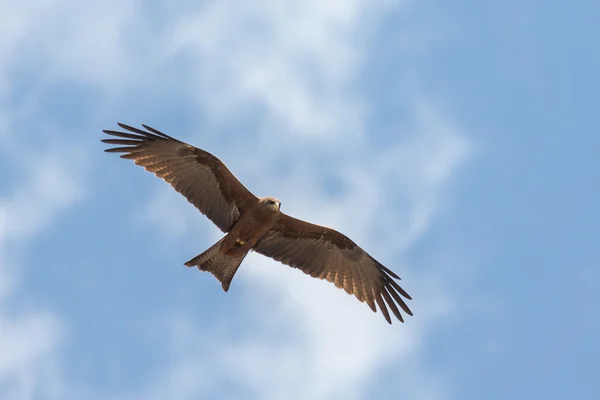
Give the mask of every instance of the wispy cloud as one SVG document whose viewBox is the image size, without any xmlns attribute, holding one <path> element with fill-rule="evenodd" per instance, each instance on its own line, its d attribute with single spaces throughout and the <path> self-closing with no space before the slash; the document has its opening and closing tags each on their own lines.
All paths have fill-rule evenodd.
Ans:
<svg viewBox="0 0 600 400">
<path fill-rule="evenodd" d="M 25 2 L 2 2 L 3 13 L 0 17 L 0 63 L 0 94 L 10 89 L 10 76 L 35 72 L 37 84 L 47 84 L 56 79 L 67 79 L 71 82 L 77 82 L 112 85 L 126 79 L 131 74 L 128 49 L 130 44 L 122 41 L 123 31 L 133 16 L 134 7 L 131 1 L 112 1 L 102 4 L 86 1 L 75 4 L 62 0 L 36 0 Z"/>
<path fill-rule="evenodd" d="M 48 225 L 58 212 L 82 197 L 82 189 L 79 182 L 75 182 L 75 178 L 64 163 L 56 155 L 36 157 L 35 162 L 27 163 L 28 168 L 26 180 L 27 184 L 17 188 L 11 197 L 0 202 L 4 214 L 2 233 L 6 241 L 24 241 L 34 236 Z"/>
<path fill-rule="evenodd" d="M 331 140 L 352 137 L 359 130 L 362 122 L 363 104 L 349 85 L 361 63 L 360 47 L 365 41 L 358 32 L 361 26 L 367 24 L 371 16 L 383 8 L 381 2 L 366 2 L 353 0 L 342 2 L 277 2 L 261 1 L 249 3 L 225 1 L 209 3 L 199 12 L 178 22 L 173 38 L 173 48 L 199 55 L 197 83 L 202 89 L 200 100 L 214 117 L 228 118 L 235 109 L 246 102 L 256 101 L 263 106 L 267 116 L 278 129 L 301 135 L 322 135 Z"/>
<path fill-rule="evenodd" d="M 82 187 L 70 171 L 71 166 L 57 154 L 46 154 L 27 164 L 28 169 L 20 183 L 14 182 L 13 187 L 6 195 L 0 198 L 0 275 L 3 284 L 0 288 L 0 382 L 0 398 L 27 399 L 38 397 L 53 398 L 59 394 L 58 381 L 55 375 L 58 361 L 56 351 L 62 332 L 62 325 L 58 316 L 51 310 L 45 310 L 41 305 L 27 304 L 15 301 L 18 295 L 18 280 L 14 278 L 19 258 L 16 251 L 27 248 L 29 241 L 47 228 L 57 216 L 75 202 L 82 198 Z"/>
<path fill-rule="evenodd" d="M 56 384 L 58 380 L 53 376 L 56 365 L 56 346 L 61 335 L 61 328 L 56 316 L 49 312 L 36 310 L 21 311 L 18 317 L 14 317 L 4 311 L 4 306 L 0 303 L 0 350 L 2 354 L 0 361 L 0 395 L 4 398 L 17 400 L 35 398 L 37 394 L 48 398 L 55 398 Z"/>
</svg>

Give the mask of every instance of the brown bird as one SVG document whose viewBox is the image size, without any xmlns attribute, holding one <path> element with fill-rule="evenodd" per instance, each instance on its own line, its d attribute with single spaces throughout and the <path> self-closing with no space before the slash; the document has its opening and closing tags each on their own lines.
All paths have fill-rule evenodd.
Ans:
<svg viewBox="0 0 600 400">
<path fill-rule="evenodd" d="M 364 302 L 376 313 L 376 304 L 387 321 L 391 324 L 388 306 L 399 321 L 404 322 L 397 305 L 407 314 L 413 315 L 403 298 L 412 299 L 394 279 L 400 279 L 395 273 L 381 264 L 346 236 L 330 228 L 309 223 L 292 217 L 280 211 L 281 202 L 273 197 L 258 198 L 242 185 L 219 159 L 207 152 L 173 138 L 144 124 L 145 131 L 119 123 L 118 125 L 131 133 L 108 130 L 102 132 L 120 139 L 103 139 L 102 142 L 120 147 L 108 148 L 106 152 L 124 153 L 121 158 L 130 159 L 167 182 L 227 234 L 209 249 L 184 264 L 189 267 L 196 266 L 201 270 L 210 272 L 221 282 L 223 290 L 227 292 L 238 268 L 248 252 L 252 250 L 300 270 L 313 277 L 327 280 Z"/>
</svg>

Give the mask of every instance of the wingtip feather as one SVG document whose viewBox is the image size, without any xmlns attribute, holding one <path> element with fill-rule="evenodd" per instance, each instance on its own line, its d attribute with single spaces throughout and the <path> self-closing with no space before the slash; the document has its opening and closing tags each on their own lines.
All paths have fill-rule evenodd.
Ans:
<svg viewBox="0 0 600 400">
<path fill-rule="evenodd" d="M 132 127 L 129 125 L 119 122 L 117 122 L 117 125 L 122 128 L 127 130 L 134 131 L 135 131 L 136 128 Z"/>
<path fill-rule="evenodd" d="M 380 310 L 387 322 L 391 324 L 391 319 L 389 313 L 381 295 L 376 295 L 375 299 Z"/>
</svg>

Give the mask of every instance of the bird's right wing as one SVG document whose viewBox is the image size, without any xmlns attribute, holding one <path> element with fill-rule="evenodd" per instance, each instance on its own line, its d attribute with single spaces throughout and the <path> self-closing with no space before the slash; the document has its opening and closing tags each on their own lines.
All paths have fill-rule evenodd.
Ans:
<svg viewBox="0 0 600 400">
<path fill-rule="evenodd" d="M 119 123 L 118 125 L 131 133 L 108 130 L 102 132 L 120 139 L 103 139 L 102 142 L 120 146 L 104 150 L 108 152 L 124 153 L 120 158 L 131 159 L 137 164 L 169 183 L 174 189 L 185 197 L 224 232 L 229 231 L 247 206 L 257 201 L 256 197 L 240 183 L 224 164 L 218 158 L 207 152 L 173 138 L 148 126 L 144 125 L 145 131 Z"/>
<path fill-rule="evenodd" d="M 300 270 L 313 277 L 326 280 L 333 283 L 339 288 L 343 288 L 347 293 L 352 294 L 361 302 L 366 302 L 372 310 L 376 311 L 376 303 L 387 322 L 392 323 L 387 308 L 388 306 L 399 321 L 404 322 L 398 306 L 407 314 L 412 315 L 404 299 L 411 299 L 407 292 L 399 286 L 395 279 L 400 279 L 395 273 L 381 264 L 346 236 L 335 230 L 303 221 L 282 213 L 278 222 L 257 244 L 254 249 L 257 252 Z"/>
</svg>

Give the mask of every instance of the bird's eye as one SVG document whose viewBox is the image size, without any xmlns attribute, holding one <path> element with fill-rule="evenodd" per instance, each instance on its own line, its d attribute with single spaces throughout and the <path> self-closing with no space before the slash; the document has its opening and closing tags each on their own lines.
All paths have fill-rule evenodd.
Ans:
<svg viewBox="0 0 600 400">
<path fill-rule="evenodd" d="M 268 203 L 272 205 L 274 205 L 274 201 L 272 200 L 268 200 Z"/>
</svg>

